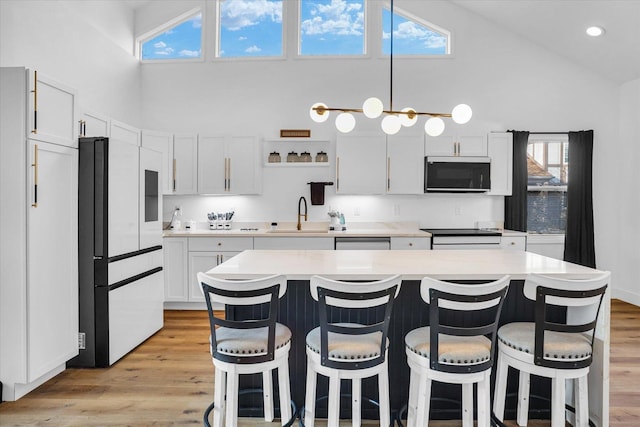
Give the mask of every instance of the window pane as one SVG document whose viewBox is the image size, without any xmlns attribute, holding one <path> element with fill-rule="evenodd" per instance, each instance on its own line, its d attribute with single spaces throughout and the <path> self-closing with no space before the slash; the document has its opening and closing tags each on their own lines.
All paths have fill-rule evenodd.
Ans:
<svg viewBox="0 0 640 427">
<path fill-rule="evenodd" d="M 426 26 L 404 17 L 394 12 L 393 17 L 393 40 L 394 44 L 393 48 L 394 54 L 407 55 L 413 54 L 420 55 L 446 55 L 448 52 L 448 36 L 438 32 Z M 391 17 L 391 13 L 389 9 L 383 9 L 383 40 L 382 45 L 384 54 L 390 54 Z"/>
<path fill-rule="evenodd" d="M 220 2 L 220 9 L 219 57 L 249 57 L 282 56 L 283 52 L 282 6 L 282 1 L 268 0 L 225 0 Z"/>
<path fill-rule="evenodd" d="M 300 35 L 300 55 L 364 55 L 364 0 L 301 0 Z"/>
<path fill-rule="evenodd" d="M 198 14 L 184 22 L 147 41 L 142 44 L 142 60 L 148 60 L 185 59 L 201 58 L 201 34 L 202 14 Z"/>
</svg>

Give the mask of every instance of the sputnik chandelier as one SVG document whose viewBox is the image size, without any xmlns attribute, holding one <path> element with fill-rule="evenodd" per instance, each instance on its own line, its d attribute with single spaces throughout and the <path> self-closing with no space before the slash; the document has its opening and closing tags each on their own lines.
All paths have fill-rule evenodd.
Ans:
<svg viewBox="0 0 640 427">
<path fill-rule="evenodd" d="M 331 111 L 341 112 L 337 115 L 335 122 L 337 130 L 346 134 L 355 128 L 356 120 L 352 113 L 363 113 L 367 118 L 374 119 L 384 114 L 381 124 L 382 130 L 389 135 L 396 134 L 403 126 L 408 127 L 412 126 L 417 122 L 418 116 L 429 116 L 424 125 L 425 131 L 429 136 L 438 136 L 442 134 L 445 128 L 445 123 L 442 118 L 450 118 L 458 124 L 465 124 L 471 119 L 472 110 L 467 104 L 460 104 L 454 107 L 451 113 L 418 112 L 413 108 L 407 107 L 398 111 L 393 109 L 393 34 L 394 30 L 393 21 L 394 11 L 393 0 L 390 1 L 391 14 L 390 55 L 390 77 L 389 86 L 390 90 L 389 103 L 389 109 L 385 111 L 383 103 L 379 98 L 371 97 L 365 100 L 361 108 L 345 108 L 329 107 L 323 103 L 319 102 L 312 105 L 309 112 L 311 119 L 318 123 L 322 123 L 328 120 Z"/>
</svg>

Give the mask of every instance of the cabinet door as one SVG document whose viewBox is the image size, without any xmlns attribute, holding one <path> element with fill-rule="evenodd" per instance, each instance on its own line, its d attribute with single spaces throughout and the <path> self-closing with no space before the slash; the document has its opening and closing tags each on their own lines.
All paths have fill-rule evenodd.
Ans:
<svg viewBox="0 0 640 427">
<path fill-rule="evenodd" d="M 487 139 L 485 135 L 459 135 L 457 138 L 457 142 L 459 142 L 459 156 L 487 156 Z"/>
<path fill-rule="evenodd" d="M 431 250 L 431 239 L 428 237 L 391 237 L 391 250 Z"/>
<path fill-rule="evenodd" d="M 254 237 L 254 249 L 273 250 L 332 250 L 335 248 L 334 237 Z"/>
<path fill-rule="evenodd" d="M 172 194 L 173 190 L 173 176 L 172 172 L 173 166 L 173 135 L 168 133 L 144 130 L 140 133 L 142 138 L 141 143 L 142 147 L 151 149 L 161 153 L 162 158 L 161 162 L 162 188 L 162 194 Z"/>
<path fill-rule="evenodd" d="M 78 124 L 79 128 L 79 135 L 83 137 L 110 137 L 110 122 L 108 117 L 92 112 L 84 111 Z"/>
<path fill-rule="evenodd" d="M 172 186 L 173 190 L 173 194 L 196 194 L 197 190 L 197 176 L 198 140 L 197 135 L 174 135 L 173 152 L 173 157 L 172 178 L 173 182 Z"/>
<path fill-rule="evenodd" d="M 116 140 L 130 144 L 136 146 L 140 146 L 140 133 L 139 129 L 118 121 L 112 120 L 110 124 L 110 140 Z"/>
<path fill-rule="evenodd" d="M 441 135 L 436 137 L 427 136 L 425 144 L 425 155 L 430 156 L 487 156 L 487 141 L 485 135 Z"/>
<path fill-rule="evenodd" d="M 30 138 L 41 141 L 77 148 L 78 146 L 76 121 L 77 111 L 77 95 L 75 90 L 36 71 L 29 72 L 29 114 Z"/>
<path fill-rule="evenodd" d="M 188 301 L 189 293 L 188 254 L 188 242 L 187 238 L 163 238 L 164 264 L 165 296 L 165 301 L 172 302 L 184 302 Z"/>
<path fill-rule="evenodd" d="M 259 148 L 256 137 L 249 136 L 247 137 L 232 137 L 228 139 L 227 144 L 228 180 L 228 191 L 234 194 L 260 194 L 261 186 L 260 174 L 262 169 L 260 165 Z"/>
<path fill-rule="evenodd" d="M 109 142 L 108 199 L 108 256 L 111 257 L 139 250 L 139 148 L 135 145 L 111 138 Z"/>
<path fill-rule="evenodd" d="M 74 149 L 44 142 L 29 140 L 30 171 L 28 181 L 31 194 L 28 210 L 28 255 L 27 260 L 28 282 L 26 295 L 27 301 L 27 321 L 28 382 L 32 381 L 78 354 L 78 273 L 77 256 L 78 252 L 77 203 L 78 151 Z"/>
<path fill-rule="evenodd" d="M 387 136 L 387 193 L 392 194 L 420 194 L 424 193 L 424 138 L 420 137 L 400 136 Z"/>
<path fill-rule="evenodd" d="M 488 195 L 499 195 L 508 196 L 512 194 L 513 162 L 513 146 L 512 133 L 508 132 L 504 133 L 493 133 L 489 134 L 488 149 L 488 154 L 491 159 L 491 189 Z"/>
<path fill-rule="evenodd" d="M 205 302 L 200 285 L 197 279 L 197 272 L 205 272 L 240 253 L 241 252 L 189 252 L 189 302 Z"/>
<path fill-rule="evenodd" d="M 455 148 L 456 137 L 452 135 L 441 135 L 436 137 L 426 136 L 425 143 L 425 156 L 454 156 L 455 154 L 454 148 Z"/>
<path fill-rule="evenodd" d="M 340 194 L 384 194 L 386 190 L 386 140 L 385 136 L 339 136 L 337 140 L 336 153 L 336 192 Z"/>
<path fill-rule="evenodd" d="M 228 194 L 228 162 L 226 154 L 226 138 L 223 136 L 200 136 L 198 139 L 198 154 L 197 161 L 198 183 L 198 194 Z"/>
</svg>

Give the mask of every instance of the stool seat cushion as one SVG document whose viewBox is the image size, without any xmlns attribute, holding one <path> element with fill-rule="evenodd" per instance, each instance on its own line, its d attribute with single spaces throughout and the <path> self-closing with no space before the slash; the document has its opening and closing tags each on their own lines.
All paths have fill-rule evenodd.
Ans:
<svg viewBox="0 0 640 427">
<path fill-rule="evenodd" d="M 350 335 L 328 332 L 328 353 L 330 359 L 352 360 L 361 359 L 367 359 L 379 356 L 380 350 L 382 333 L 376 332 L 360 335 Z M 320 354 L 321 347 L 320 330 L 319 326 L 308 333 L 306 339 L 306 344 L 309 349 L 316 353 Z M 336 323 L 336 325 L 345 326 L 363 326 L 353 323 Z"/>
<path fill-rule="evenodd" d="M 565 359 L 578 360 L 588 358 L 591 354 L 592 350 L 590 340 L 586 335 L 574 333 L 566 333 L 551 331 L 545 331 L 544 358 L 555 359 Z M 510 347 L 519 351 L 533 355 L 534 351 L 535 331 L 535 323 L 531 322 L 514 322 L 501 327 L 498 332 L 498 338 L 501 342 Z"/>
<path fill-rule="evenodd" d="M 241 354 L 254 355 L 265 354 L 267 351 L 268 331 L 267 327 L 248 329 L 240 329 L 220 327 L 216 329 L 217 351 L 224 354 L 235 355 Z M 292 333 L 288 327 L 276 322 L 275 339 L 275 349 L 281 348 L 291 341 Z"/>
<path fill-rule="evenodd" d="M 439 335 L 438 356 L 439 362 L 445 364 L 465 365 L 482 363 L 490 359 L 491 353 L 491 340 L 484 336 L 456 336 L 441 334 Z M 422 327 L 413 330 L 406 335 L 405 340 L 406 347 L 411 351 L 423 357 L 430 358 L 430 327 Z"/>
</svg>

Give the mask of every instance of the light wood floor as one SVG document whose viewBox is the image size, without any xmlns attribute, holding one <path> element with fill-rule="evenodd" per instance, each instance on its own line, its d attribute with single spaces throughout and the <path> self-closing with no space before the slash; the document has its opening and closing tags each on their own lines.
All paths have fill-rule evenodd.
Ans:
<svg viewBox="0 0 640 427">
<path fill-rule="evenodd" d="M 0 426 L 147 426 L 202 425 L 202 412 L 212 400 L 213 371 L 208 349 L 208 324 L 205 311 L 166 311 L 163 329 L 109 369 L 69 369 L 18 401 L 0 403 Z M 611 350 L 611 426 L 640 427 L 640 308 L 615 300 L 612 305 Z M 258 427 L 265 423 L 254 419 L 241 419 L 240 426 Z M 460 422 L 431 422 L 432 426 L 457 426 Z M 529 425 L 544 426 L 547 422 L 537 422 Z M 291 381 L 305 381 L 305 378 L 291 378 Z"/>
</svg>

